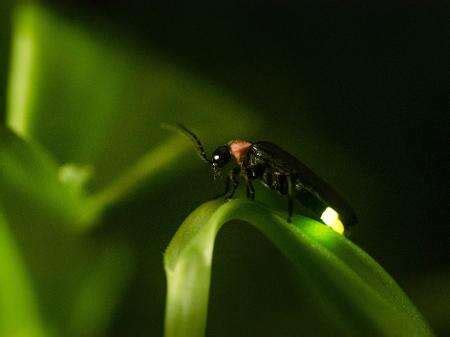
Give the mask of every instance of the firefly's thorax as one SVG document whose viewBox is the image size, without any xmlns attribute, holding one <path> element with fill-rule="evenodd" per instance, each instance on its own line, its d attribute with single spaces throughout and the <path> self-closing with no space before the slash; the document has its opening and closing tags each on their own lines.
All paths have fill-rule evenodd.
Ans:
<svg viewBox="0 0 450 337">
<path fill-rule="evenodd" d="M 229 141 L 228 145 L 231 156 L 238 165 L 242 165 L 244 159 L 252 143 L 248 141 L 239 139 Z"/>
</svg>

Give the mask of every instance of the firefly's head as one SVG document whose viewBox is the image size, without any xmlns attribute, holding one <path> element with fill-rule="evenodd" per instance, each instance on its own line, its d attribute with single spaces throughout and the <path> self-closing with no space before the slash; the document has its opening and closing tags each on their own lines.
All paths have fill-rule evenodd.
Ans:
<svg viewBox="0 0 450 337">
<path fill-rule="evenodd" d="M 183 125 L 178 123 L 174 124 L 165 124 L 164 122 L 163 126 L 164 128 L 173 129 L 181 133 L 189 138 L 193 143 L 196 148 L 197 152 L 202 160 L 207 163 L 210 164 L 215 178 L 220 175 L 220 171 L 231 159 L 230 145 L 224 145 L 217 148 L 212 155 L 210 160 L 208 157 L 201 142 L 197 136 Z"/>
<path fill-rule="evenodd" d="M 176 130 L 189 138 L 193 143 L 201 159 L 205 162 L 210 164 L 215 178 L 220 176 L 221 170 L 224 167 L 232 160 L 238 165 L 242 165 L 245 157 L 252 143 L 248 141 L 237 139 L 230 141 L 228 144 L 220 146 L 214 151 L 210 160 L 208 157 L 201 142 L 197 136 L 183 125 L 178 123 L 174 124 L 163 124 L 163 127 Z"/>
<path fill-rule="evenodd" d="M 222 145 L 224 146 L 219 146 L 213 153 L 211 157 L 211 165 L 214 176 L 215 177 L 219 175 L 220 175 L 220 169 L 222 169 L 231 159 L 230 149 L 228 145 Z"/>
</svg>

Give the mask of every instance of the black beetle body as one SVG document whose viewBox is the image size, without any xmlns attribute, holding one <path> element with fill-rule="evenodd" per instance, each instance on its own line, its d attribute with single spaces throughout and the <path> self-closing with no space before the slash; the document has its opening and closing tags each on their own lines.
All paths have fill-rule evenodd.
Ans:
<svg viewBox="0 0 450 337">
<path fill-rule="evenodd" d="M 293 196 L 305 206 L 316 213 L 323 212 L 326 208 L 330 206 L 338 211 L 344 223 L 349 227 L 357 223 L 356 216 L 347 202 L 327 183 L 314 173 L 311 169 L 296 158 L 273 143 L 265 141 L 258 141 L 251 144 L 244 161 L 243 166 L 252 179 L 260 179 L 265 186 L 276 191 L 282 195 L 289 196 L 289 185 L 292 184 Z"/>
<path fill-rule="evenodd" d="M 328 225 L 342 234 L 344 230 L 341 220 L 348 226 L 356 225 L 357 221 L 355 213 L 346 201 L 327 183 L 318 176 L 307 166 L 295 157 L 271 142 L 263 141 L 252 142 L 238 139 L 231 141 L 227 144 L 221 146 L 216 149 L 210 159 L 206 156 L 203 146 L 197 136 L 181 124 L 176 124 L 175 129 L 188 136 L 194 143 L 201 158 L 206 162 L 210 164 L 215 177 L 217 176 L 221 169 L 233 160 L 236 164 L 230 171 L 226 183 L 225 192 L 220 195 L 228 198 L 232 197 L 239 184 L 240 176 L 244 177 L 246 183 L 247 197 L 253 200 L 255 196 L 253 181 L 258 180 L 264 185 L 280 194 L 288 197 L 288 221 L 290 221 L 293 211 L 293 200 L 296 199 L 313 212 Z"/>
</svg>

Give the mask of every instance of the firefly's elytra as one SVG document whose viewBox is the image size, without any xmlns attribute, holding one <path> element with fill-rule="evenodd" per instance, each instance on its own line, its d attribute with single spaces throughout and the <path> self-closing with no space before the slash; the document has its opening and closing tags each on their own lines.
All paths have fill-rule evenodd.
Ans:
<svg viewBox="0 0 450 337">
<path fill-rule="evenodd" d="M 312 211 L 327 225 L 342 234 L 344 230 L 343 222 L 346 226 L 351 226 L 357 223 L 356 215 L 345 199 L 338 194 L 332 187 L 317 175 L 307 166 L 295 157 L 271 142 L 265 141 L 258 141 L 254 142 L 240 139 L 232 140 L 228 144 L 220 146 L 214 151 L 210 160 L 207 156 L 202 144 L 196 135 L 181 124 L 171 126 L 190 138 L 194 143 L 202 160 L 210 164 L 215 178 L 229 162 L 233 162 L 234 166 L 229 172 L 226 182 L 225 191 L 221 196 L 232 198 L 240 182 L 240 177 L 244 178 L 246 185 L 247 197 L 252 200 L 256 197 L 252 181 L 258 180 L 265 186 L 288 198 L 288 222 L 291 221 L 294 199 Z"/>
</svg>

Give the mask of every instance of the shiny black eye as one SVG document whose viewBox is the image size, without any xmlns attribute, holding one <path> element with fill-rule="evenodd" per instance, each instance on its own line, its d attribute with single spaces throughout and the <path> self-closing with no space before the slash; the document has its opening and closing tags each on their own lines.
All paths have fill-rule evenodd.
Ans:
<svg viewBox="0 0 450 337">
<path fill-rule="evenodd" d="M 211 160 L 213 164 L 217 164 L 220 168 L 224 166 L 228 163 L 231 158 L 231 157 L 228 146 L 221 146 L 216 149 L 212 155 L 212 159 Z"/>
</svg>

